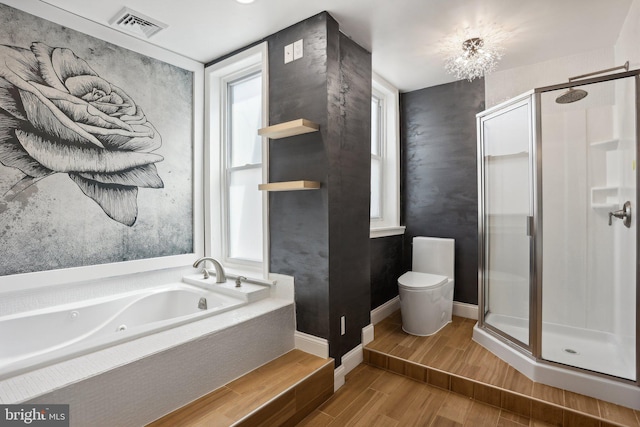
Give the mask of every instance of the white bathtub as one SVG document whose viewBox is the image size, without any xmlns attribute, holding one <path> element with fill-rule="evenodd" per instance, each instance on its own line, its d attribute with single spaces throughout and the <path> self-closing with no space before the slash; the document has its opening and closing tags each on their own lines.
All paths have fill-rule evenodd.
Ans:
<svg viewBox="0 0 640 427">
<path fill-rule="evenodd" d="M 244 294 L 228 295 L 229 286 L 221 286 L 215 291 L 184 283 L 174 283 L 161 287 L 125 293 L 107 297 L 62 305 L 0 317 L 0 380 L 32 369 L 91 352 L 145 335 L 178 326 L 236 308 L 248 303 L 249 299 Z M 201 298 L 206 298 L 207 310 L 197 307 Z"/>
</svg>

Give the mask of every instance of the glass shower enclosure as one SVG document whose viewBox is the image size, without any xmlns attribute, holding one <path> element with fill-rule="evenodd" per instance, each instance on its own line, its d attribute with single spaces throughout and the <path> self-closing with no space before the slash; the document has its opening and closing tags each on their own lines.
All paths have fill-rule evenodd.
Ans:
<svg viewBox="0 0 640 427">
<path fill-rule="evenodd" d="M 478 325 L 536 360 L 566 368 L 602 375 L 638 384 L 638 305 L 637 249 L 638 235 L 637 215 L 638 185 L 637 162 L 640 71 L 636 70 L 536 89 L 478 114 L 479 228 L 479 297 L 480 317 Z"/>
</svg>

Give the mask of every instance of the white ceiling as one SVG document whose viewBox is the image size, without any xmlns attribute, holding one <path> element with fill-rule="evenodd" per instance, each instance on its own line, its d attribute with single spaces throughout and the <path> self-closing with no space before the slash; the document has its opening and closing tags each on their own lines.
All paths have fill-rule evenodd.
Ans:
<svg viewBox="0 0 640 427">
<path fill-rule="evenodd" d="M 106 26 L 109 20 L 125 6 L 169 25 L 150 39 L 151 43 L 203 63 L 210 61 L 323 11 L 328 11 L 340 24 L 341 30 L 371 52 L 374 70 L 404 92 L 453 81 L 444 71 L 442 58 L 437 53 L 439 41 L 465 27 L 489 24 L 501 27 L 508 35 L 505 45 L 505 54 L 497 70 L 506 69 L 606 47 L 613 46 L 633 0 L 324 0 L 257 0 L 251 5 L 238 4 L 235 0 L 46 0 L 45 2 Z"/>
</svg>

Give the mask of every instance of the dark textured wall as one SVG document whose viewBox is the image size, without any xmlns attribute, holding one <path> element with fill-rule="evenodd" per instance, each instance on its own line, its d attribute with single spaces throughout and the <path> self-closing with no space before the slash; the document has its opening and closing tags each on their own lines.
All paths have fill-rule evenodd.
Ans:
<svg viewBox="0 0 640 427">
<path fill-rule="evenodd" d="M 271 125 L 298 118 L 305 118 L 320 124 L 320 132 L 270 141 L 270 182 L 305 179 L 321 181 L 321 190 L 270 193 L 270 271 L 294 276 L 297 330 L 329 339 L 330 354 L 339 365 L 341 356 L 361 343 L 361 329 L 369 323 L 370 293 L 369 217 L 371 54 L 340 33 L 337 22 L 326 13 L 322 13 L 269 37 L 269 119 Z M 304 39 L 304 57 L 285 65 L 283 57 L 284 45 Z M 340 335 L 340 316 L 346 318 L 346 335 Z"/>
<path fill-rule="evenodd" d="M 406 271 L 403 264 L 404 236 L 399 235 L 395 236 L 383 237 L 371 239 L 371 310 L 375 309 L 398 295 L 397 279 Z"/>
<path fill-rule="evenodd" d="M 337 57 L 337 63 L 329 60 L 328 91 L 328 138 L 326 145 L 329 161 L 329 220 L 331 333 L 330 346 L 335 354 L 343 355 L 361 343 L 362 328 L 370 323 L 370 248 L 369 244 L 370 222 L 370 179 L 371 163 L 370 156 L 371 110 L 367 107 L 371 102 L 371 54 L 341 33 L 330 33 L 329 58 Z M 345 316 L 346 332 L 344 336 L 340 335 L 340 316 Z"/>
<path fill-rule="evenodd" d="M 454 300 L 477 305 L 478 240 L 477 235 L 477 140 L 475 115 L 484 109 L 484 82 L 482 78 L 471 82 L 465 80 L 401 94 L 402 179 L 403 183 L 402 193 L 404 220 L 406 226 L 404 258 L 405 269 L 409 271 L 411 264 L 411 241 L 414 236 L 446 237 L 455 239 L 455 275 Z"/>
<path fill-rule="evenodd" d="M 297 180 L 302 179 L 320 181 L 322 186 L 319 191 L 271 192 L 269 197 L 270 245 L 270 271 L 295 276 L 295 288 L 297 327 L 299 331 L 329 339 L 329 231 L 328 220 L 329 192 L 327 181 L 329 164 L 324 144 L 327 139 L 327 36 L 328 30 L 327 15 L 321 14 L 279 32 L 268 38 L 269 64 L 269 124 L 275 124 L 304 117 L 321 125 L 319 132 L 287 138 L 270 140 L 269 166 L 270 182 Z M 284 65 L 284 46 L 299 40 L 304 38 L 304 57 Z"/>
</svg>

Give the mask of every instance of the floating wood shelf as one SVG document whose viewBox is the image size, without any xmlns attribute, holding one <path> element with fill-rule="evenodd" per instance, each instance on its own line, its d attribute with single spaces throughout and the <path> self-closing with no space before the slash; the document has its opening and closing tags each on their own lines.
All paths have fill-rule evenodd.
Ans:
<svg viewBox="0 0 640 427">
<path fill-rule="evenodd" d="M 274 139 L 282 138 L 297 135 L 319 131 L 319 125 L 306 119 L 298 119 L 291 121 L 282 123 L 259 129 L 257 133 L 261 136 L 265 136 Z"/>
<path fill-rule="evenodd" d="M 310 181 L 301 180 L 297 181 L 277 182 L 265 184 L 259 184 L 259 190 L 264 191 L 286 191 L 309 190 L 320 189 L 320 182 L 314 181 Z"/>
</svg>

